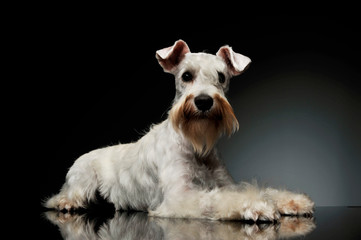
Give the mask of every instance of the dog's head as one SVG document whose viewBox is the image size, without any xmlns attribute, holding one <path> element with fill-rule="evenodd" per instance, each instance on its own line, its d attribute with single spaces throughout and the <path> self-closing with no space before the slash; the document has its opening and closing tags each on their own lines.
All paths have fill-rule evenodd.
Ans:
<svg viewBox="0 0 361 240">
<path fill-rule="evenodd" d="M 181 131 L 186 138 L 190 140 L 196 152 L 201 155 L 207 155 L 213 147 L 216 141 L 222 134 L 226 134 L 230 135 L 238 129 L 238 122 L 233 112 L 232 108 L 226 99 L 225 94 L 228 90 L 230 79 L 232 77 L 241 74 L 251 62 L 249 58 L 233 51 L 231 47 L 227 46 L 221 47 L 215 55 L 204 53 L 191 53 L 186 43 L 181 40 L 177 40 L 173 46 L 156 51 L 156 58 L 165 71 L 174 75 L 176 82 L 176 94 L 174 102 L 169 114 L 173 126 L 177 131 Z"/>
</svg>

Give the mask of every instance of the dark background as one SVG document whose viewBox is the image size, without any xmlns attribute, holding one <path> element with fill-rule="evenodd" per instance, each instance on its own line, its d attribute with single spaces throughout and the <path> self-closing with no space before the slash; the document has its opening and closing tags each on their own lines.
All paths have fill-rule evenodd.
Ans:
<svg viewBox="0 0 361 240">
<path fill-rule="evenodd" d="M 359 19 L 349 16 L 345 18 L 318 16 L 255 16 L 244 21 L 229 21 L 213 23 L 206 18 L 196 24 L 162 19 L 152 21 L 129 18 L 119 18 L 110 14 L 93 12 L 80 14 L 64 12 L 49 27 L 42 42 L 45 48 L 46 82 L 44 86 L 44 113 L 42 129 L 45 133 L 42 143 L 46 150 L 40 153 L 40 200 L 59 191 L 69 168 L 77 157 L 93 149 L 115 144 L 136 141 L 151 125 L 165 119 L 175 93 L 173 76 L 164 72 L 155 59 L 155 51 L 170 46 L 178 39 L 186 40 L 192 52 L 204 51 L 215 54 L 222 45 L 228 44 L 237 52 L 252 58 L 251 66 L 244 74 L 233 79 L 228 96 L 240 124 L 240 131 L 229 139 L 222 139 L 219 144 L 221 155 L 236 181 L 257 179 L 259 183 L 308 193 L 315 201 L 317 206 L 336 205 L 361 205 L 361 193 L 359 189 L 361 164 L 361 91 L 359 83 L 361 79 L 361 57 Z"/>
</svg>

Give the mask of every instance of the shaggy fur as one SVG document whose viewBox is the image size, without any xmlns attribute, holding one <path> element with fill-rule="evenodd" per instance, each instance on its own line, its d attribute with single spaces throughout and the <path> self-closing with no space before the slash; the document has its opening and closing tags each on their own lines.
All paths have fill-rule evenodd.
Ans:
<svg viewBox="0 0 361 240">
<path fill-rule="evenodd" d="M 306 195 L 268 188 L 263 190 L 252 184 L 235 184 L 225 167 L 218 157 L 215 147 L 216 141 L 224 134 L 230 135 L 238 129 L 238 123 L 233 111 L 225 96 L 229 86 L 230 78 L 242 73 L 250 62 L 249 58 L 235 52 L 228 46 L 221 47 L 216 55 L 201 53 L 191 53 L 186 43 L 180 39 L 173 46 L 156 51 L 156 58 L 165 71 L 174 75 L 176 83 L 176 95 L 167 119 L 161 123 L 152 127 L 148 133 L 134 143 L 122 144 L 94 150 L 79 157 L 69 171 L 60 193 L 45 201 L 45 207 L 61 210 L 69 210 L 87 206 L 88 202 L 94 198 L 97 191 L 118 209 L 130 209 L 146 211 L 153 216 L 183 218 L 201 218 L 225 220 L 237 219 L 262 220 L 277 220 L 281 214 L 312 214 L 314 204 Z M 203 96 L 203 100 L 196 100 L 198 96 Z"/>
</svg>

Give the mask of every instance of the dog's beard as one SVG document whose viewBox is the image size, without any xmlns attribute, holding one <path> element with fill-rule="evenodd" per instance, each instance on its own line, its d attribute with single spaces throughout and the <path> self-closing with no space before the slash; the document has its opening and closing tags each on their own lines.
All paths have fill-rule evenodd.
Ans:
<svg viewBox="0 0 361 240">
<path fill-rule="evenodd" d="M 232 108 L 226 99 L 217 94 L 214 97 L 214 105 L 210 111 L 204 112 L 197 110 L 193 103 L 194 96 L 192 95 L 187 96 L 183 102 L 179 102 L 173 106 L 170 112 L 170 119 L 176 131 L 181 131 L 186 138 L 191 142 L 195 152 L 201 156 L 205 156 L 211 151 L 219 137 L 226 133 L 229 137 L 233 133 L 239 129 L 239 125 Z"/>
</svg>

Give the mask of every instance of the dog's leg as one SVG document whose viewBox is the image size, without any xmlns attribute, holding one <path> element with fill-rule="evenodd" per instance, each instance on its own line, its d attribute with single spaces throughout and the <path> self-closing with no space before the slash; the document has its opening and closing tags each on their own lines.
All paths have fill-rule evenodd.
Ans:
<svg viewBox="0 0 361 240">
<path fill-rule="evenodd" d="M 283 190 L 279 190 L 271 188 L 267 188 L 265 191 L 265 194 L 269 195 L 274 201 L 276 203 L 278 210 L 281 214 L 288 215 L 298 215 L 313 214 L 314 203 L 307 195 L 303 194 L 294 193 L 289 191 Z"/>
<path fill-rule="evenodd" d="M 236 219 L 259 220 L 271 221 L 276 220 L 280 217 L 279 213 L 273 201 L 264 194 L 256 187 L 250 185 L 243 189 L 230 189 L 232 188 L 217 189 L 209 191 L 201 191 L 185 189 L 166 194 L 163 202 L 156 210 L 148 212 L 152 216 L 183 218 L 205 218 L 215 220 L 232 220 Z"/>
<path fill-rule="evenodd" d="M 47 208 L 61 210 L 65 209 L 66 210 L 74 209 L 84 207 L 87 202 L 94 199 L 96 191 L 99 185 L 96 174 L 93 164 L 96 156 L 96 149 L 95 151 L 85 154 L 75 161 L 74 165 L 70 169 L 66 177 L 66 181 L 63 186 L 59 194 L 56 195 L 47 200 L 43 205 Z"/>
</svg>

